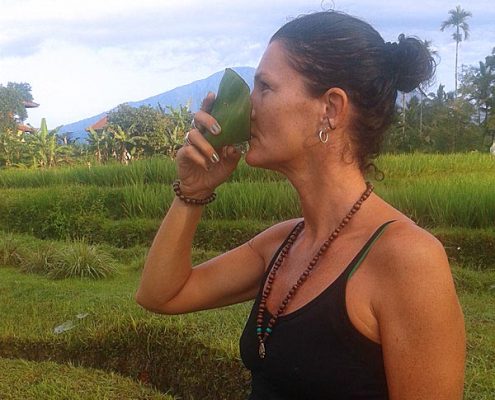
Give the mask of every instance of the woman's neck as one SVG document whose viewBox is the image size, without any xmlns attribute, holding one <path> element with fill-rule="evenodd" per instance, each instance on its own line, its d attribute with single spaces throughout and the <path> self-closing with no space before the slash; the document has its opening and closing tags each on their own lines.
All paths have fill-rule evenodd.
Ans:
<svg viewBox="0 0 495 400">
<path fill-rule="evenodd" d="M 325 169 L 320 162 L 318 168 L 302 168 L 292 169 L 292 172 L 285 171 L 286 176 L 295 188 L 298 194 L 305 223 L 305 238 L 310 242 L 319 242 L 326 239 L 329 235 L 342 221 L 356 202 L 366 190 L 366 183 L 364 177 L 355 165 L 344 165 L 330 166 L 330 162 Z M 364 202 L 363 207 L 367 206 Z M 353 222 L 352 218 L 349 225 Z"/>
</svg>

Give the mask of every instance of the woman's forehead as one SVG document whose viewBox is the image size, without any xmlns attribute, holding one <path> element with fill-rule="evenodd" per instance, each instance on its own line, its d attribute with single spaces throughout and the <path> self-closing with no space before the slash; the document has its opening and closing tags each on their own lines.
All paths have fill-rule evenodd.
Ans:
<svg viewBox="0 0 495 400">
<path fill-rule="evenodd" d="M 265 77 L 269 77 L 274 75 L 279 76 L 283 72 L 287 73 L 288 71 L 295 72 L 289 64 L 287 59 L 288 53 L 283 45 L 280 41 L 275 41 L 270 43 L 264 53 L 260 61 L 256 71 L 255 79 L 259 79 Z"/>
</svg>

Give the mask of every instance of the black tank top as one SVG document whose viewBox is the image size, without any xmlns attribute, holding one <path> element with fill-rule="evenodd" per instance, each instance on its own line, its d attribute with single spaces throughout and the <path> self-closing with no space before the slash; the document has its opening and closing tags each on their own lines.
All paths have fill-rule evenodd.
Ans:
<svg viewBox="0 0 495 400">
<path fill-rule="evenodd" d="M 391 221 L 381 226 L 371 237 L 339 277 L 318 296 L 302 307 L 286 315 L 280 316 L 266 343 L 266 356 L 261 360 L 258 354 L 259 341 L 256 332 L 256 317 L 262 289 L 270 271 L 279 253 L 287 241 L 288 237 L 276 252 L 267 270 L 240 340 L 240 352 L 243 363 L 251 372 L 252 378 L 250 400 L 324 400 L 388 400 L 388 393 L 381 346 L 361 334 L 353 325 L 347 313 L 345 298 L 346 283 Z M 269 312 L 265 311 L 264 327 L 268 324 Z"/>
</svg>

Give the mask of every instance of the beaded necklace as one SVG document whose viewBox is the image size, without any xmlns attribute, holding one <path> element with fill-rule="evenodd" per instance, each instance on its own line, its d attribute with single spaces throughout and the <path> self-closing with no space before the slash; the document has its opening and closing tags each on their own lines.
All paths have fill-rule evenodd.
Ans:
<svg viewBox="0 0 495 400">
<path fill-rule="evenodd" d="M 262 360 L 266 355 L 266 342 L 272 331 L 277 320 L 284 312 L 288 304 L 298 290 L 306 280 L 316 265 L 322 254 L 324 254 L 331 244 L 339 234 L 341 230 L 345 227 L 354 215 L 361 207 L 362 203 L 368 198 L 373 190 L 373 186 L 370 182 L 366 182 L 367 189 L 353 206 L 349 212 L 343 219 L 339 225 L 322 245 L 307 267 L 296 282 L 289 291 L 285 298 L 280 305 L 275 315 L 272 315 L 264 332 L 262 326 L 263 318 L 266 308 L 266 303 L 274 282 L 277 271 L 283 263 L 296 239 L 304 227 L 304 221 L 299 222 L 293 232 L 289 237 L 287 243 L 281 251 L 267 279 L 267 283 L 262 293 L 257 316 L 257 326 L 256 330 L 259 342 L 259 355 Z"/>
</svg>

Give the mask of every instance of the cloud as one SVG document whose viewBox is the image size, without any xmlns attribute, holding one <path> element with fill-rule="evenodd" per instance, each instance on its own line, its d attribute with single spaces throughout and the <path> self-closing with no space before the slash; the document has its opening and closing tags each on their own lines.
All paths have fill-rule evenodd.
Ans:
<svg viewBox="0 0 495 400">
<path fill-rule="evenodd" d="M 29 110 L 30 122 L 37 125 L 41 116 L 46 116 L 49 124 L 69 123 L 104 111 L 126 101 L 139 100 L 207 76 L 228 66 L 256 65 L 271 35 L 289 19 L 308 12 L 321 10 L 322 0 L 252 0 L 248 1 L 150 0 L 105 0 L 0 0 L 2 10 L 9 10 L 0 14 L 0 68 L 1 84 L 8 81 L 31 82 L 34 97 L 42 105 L 37 109 Z M 389 2 L 384 0 L 336 0 L 323 2 L 323 6 L 351 13 L 368 21 L 380 32 L 387 41 L 394 40 L 401 33 L 431 40 L 441 55 L 437 81 L 447 84 L 448 89 L 453 89 L 453 43 L 450 32 L 439 32 L 441 21 L 448 19 L 448 10 L 455 7 L 450 0 Z M 495 43 L 495 10 L 490 1 L 475 0 L 465 7 L 474 13 L 470 23 L 472 35 L 470 40 L 461 46 L 461 63 L 475 65 L 490 53 Z"/>
</svg>

